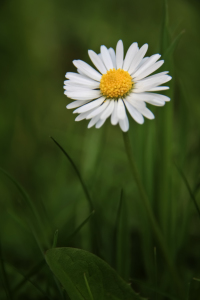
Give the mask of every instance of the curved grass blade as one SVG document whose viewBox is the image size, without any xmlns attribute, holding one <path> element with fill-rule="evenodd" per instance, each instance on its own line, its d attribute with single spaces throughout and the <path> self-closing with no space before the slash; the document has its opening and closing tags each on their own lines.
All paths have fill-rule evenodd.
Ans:
<svg viewBox="0 0 200 300">
<path fill-rule="evenodd" d="M 36 266 L 32 268 L 33 269 L 29 271 L 27 275 L 23 275 L 24 278 L 23 278 L 21 282 L 18 283 L 12 291 L 14 292 L 12 293 L 14 293 L 21 289 L 27 281 L 29 281 L 31 277 L 32 277 L 40 271 L 45 265 L 45 260 L 41 260 Z"/>
<path fill-rule="evenodd" d="M 165 61 L 166 57 L 170 57 L 173 53 L 180 39 L 185 32 L 184 30 L 180 32 L 172 42 L 170 46 L 168 47 L 167 48 L 164 53 L 163 56 L 163 58 Z"/>
<path fill-rule="evenodd" d="M 180 167 L 174 162 L 176 167 L 184 182 L 186 186 L 191 198 L 196 209 L 198 213 L 200 219 L 200 210 L 195 197 L 194 193 L 193 193 L 188 181 L 184 173 Z"/>
<path fill-rule="evenodd" d="M 22 198 L 24 201 L 24 205 L 28 207 L 33 215 L 36 219 L 39 226 L 39 229 L 43 236 L 43 240 L 45 241 L 46 247 L 50 248 L 49 242 L 45 235 L 43 226 L 41 220 L 41 219 L 34 205 L 29 196 L 19 182 L 12 177 L 9 173 L 4 170 L 5 169 L 0 168 L 0 170 L 16 187 L 22 196 Z M 41 251 L 42 249 L 41 243 L 40 243 L 34 227 L 33 226 L 30 221 L 28 217 L 27 220 L 27 221 L 37 242 L 40 249 Z"/>
<path fill-rule="evenodd" d="M 77 167 L 70 156 L 69 155 L 63 148 L 54 138 L 50 136 L 50 137 L 54 142 L 60 149 L 68 159 L 69 160 L 77 175 L 81 184 L 87 199 L 90 206 L 90 209 L 93 210 L 94 210 L 94 207 L 90 196 L 87 188 Z"/>
<path fill-rule="evenodd" d="M 10 265 L 14 271 L 15 269 L 15 273 L 16 272 L 21 276 L 23 277 L 26 282 L 28 282 L 36 288 L 34 289 L 36 289 L 42 294 L 50 300 L 52 300 L 52 298 L 43 291 L 38 284 L 34 283 L 31 279 L 30 281 L 30 278 L 28 278 L 23 274 L 14 266 L 10 263 L 6 262 L 8 265 L 9 263 L 9 267 Z M 15 292 L 16 294 L 16 291 Z"/>
<path fill-rule="evenodd" d="M 93 215 L 94 215 L 95 211 L 91 211 L 93 212 L 81 223 L 69 237 L 67 237 L 66 241 L 69 242 L 82 228 L 89 220 Z"/>
</svg>

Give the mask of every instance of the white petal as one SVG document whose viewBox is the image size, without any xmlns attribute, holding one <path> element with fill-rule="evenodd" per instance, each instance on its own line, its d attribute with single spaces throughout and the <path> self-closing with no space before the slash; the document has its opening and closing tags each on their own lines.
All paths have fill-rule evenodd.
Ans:
<svg viewBox="0 0 200 300">
<path fill-rule="evenodd" d="M 111 57 L 108 50 L 105 46 L 101 46 L 101 53 L 103 61 L 107 70 L 113 69 L 113 65 Z"/>
<path fill-rule="evenodd" d="M 65 84 L 63 88 L 66 89 L 68 89 L 68 87 L 72 87 L 73 85 L 73 87 L 82 88 L 96 89 L 100 87 L 100 83 L 96 81 L 93 81 L 96 83 L 92 84 L 94 83 L 88 83 L 80 84 L 82 83 L 77 83 L 71 80 L 67 80 L 63 82 L 65 83 L 63 84 Z"/>
<path fill-rule="evenodd" d="M 116 47 L 116 67 L 117 69 L 121 68 L 122 70 L 123 63 L 124 53 L 124 49 L 122 40 L 119 40 Z"/>
<path fill-rule="evenodd" d="M 141 74 L 142 72 L 154 64 L 161 56 L 160 54 L 156 54 L 154 55 L 153 55 L 146 60 L 145 61 L 139 69 L 132 75 L 133 77 L 134 78 Z"/>
<path fill-rule="evenodd" d="M 71 109 L 82 106 L 83 105 L 89 102 L 91 100 L 82 101 L 83 100 L 78 101 L 80 100 L 77 100 L 72 102 L 66 106 L 67 109 Z"/>
<path fill-rule="evenodd" d="M 92 50 L 88 50 L 88 53 L 91 60 L 97 69 L 103 74 L 107 72 L 107 71 L 104 64 L 103 63 L 100 57 Z"/>
<path fill-rule="evenodd" d="M 131 63 L 130 68 L 128 70 L 129 74 L 131 75 L 136 69 L 138 65 L 139 65 L 146 53 L 148 48 L 148 44 L 144 44 L 136 54 L 133 59 Z"/>
<path fill-rule="evenodd" d="M 138 100 L 144 101 L 149 103 L 149 99 L 151 101 L 155 99 L 163 100 L 160 102 L 170 101 L 170 98 L 164 95 L 162 95 L 154 93 L 150 93 L 144 92 L 146 93 L 142 93 L 134 94 L 135 93 L 130 94 L 127 98 L 129 97 L 133 99 Z"/>
<path fill-rule="evenodd" d="M 149 91 L 156 91 L 167 90 L 170 88 L 167 86 L 157 86 L 159 87 L 155 87 L 148 90 Z"/>
<path fill-rule="evenodd" d="M 115 52 L 113 48 L 109 48 L 108 50 L 111 57 L 113 63 L 113 67 L 116 69 L 116 57 Z"/>
<path fill-rule="evenodd" d="M 92 118 L 88 124 L 88 128 L 90 128 L 96 124 L 99 120 L 100 118 L 100 114 L 98 114 L 98 115 Z"/>
<path fill-rule="evenodd" d="M 88 77 L 87 74 L 85 74 L 82 70 L 78 69 L 77 68 L 77 72 L 81 75 Z"/>
<path fill-rule="evenodd" d="M 119 121 L 119 119 L 117 115 L 117 111 L 118 103 L 117 101 L 114 101 L 114 107 L 111 117 L 111 123 L 112 125 L 116 125 Z"/>
<path fill-rule="evenodd" d="M 104 120 L 100 119 L 96 124 L 95 127 L 98 128 L 99 128 L 105 123 L 106 119 L 102 119 Z"/>
<path fill-rule="evenodd" d="M 105 99 L 105 97 L 102 97 L 96 100 L 94 100 L 87 104 L 82 106 L 74 111 L 73 113 L 82 113 L 88 111 L 101 105 Z"/>
<path fill-rule="evenodd" d="M 74 60 L 73 63 L 77 68 L 78 69 L 80 70 L 89 77 L 97 81 L 100 81 L 102 75 L 89 65 L 83 61 L 81 60 Z"/>
<path fill-rule="evenodd" d="M 144 70 L 140 75 L 136 77 L 136 81 L 137 80 L 143 79 L 143 78 L 148 76 L 148 75 L 152 73 L 162 66 L 164 62 L 164 60 L 162 60 L 160 61 L 155 63 L 151 66 Z"/>
<path fill-rule="evenodd" d="M 91 113 L 87 116 L 87 120 L 88 119 L 92 118 L 99 114 L 103 112 L 109 104 L 110 102 L 110 100 L 106 100 L 101 106 L 97 108 Z"/>
<path fill-rule="evenodd" d="M 100 97 L 101 95 L 100 91 L 96 90 L 83 90 L 81 91 L 71 92 L 70 91 L 68 92 L 66 91 L 63 93 L 67 95 L 67 97 L 77 100 L 92 100 Z"/>
<path fill-rule="evenodd" d="M 64 86 L 64 88 L 66 91 L 67 92 L 80 92 L 84 91 L 83 92 L 87 91 L 91 91 L 94 90 L 85 86 L 75 84 L 71 83 L 73 84 L 68 84 Z"/>
<path fill-rule="evenodd" d="M 153 113 L 146 107 L 141 109 L 137 108 L 140 113 L 144 116 L 149 119 L 154 119 L 155 117 Z"/>
<path fill-rule="evenodd" d="M 155 77 L 150 76 L 149 79 L 139 81 L 135 83 L 133 91 L 134 91 L 134 93 L 142 92 L 147 91 L 158 86 L 171 80 L 171 76 L 165 75 L 158 77 L 155 76 Z M 151 77 L 153 78 L 150 78 Z"/>
<path fill-rule="evenodd" d="M 134 57 L 138 51 L 139 50 L 138 45 L 137 43 L 133 43 L 129 48 L 126 54 L 123 65 L 123 70 L 127 71 L 129 68 L 132 61 Z"/>
<path fill-rule="evenodd" d="M 117 110 L 117 115 L 119 119 L 124 119 L 126 115 L 125 107 L 123 102 L 122 99 L 118 99 Z"/>
<path fill-rule="evenodd" d="M 107 107 L 102 113 L 100 117 L 100 119 L 107 119 L 112 113 L 114 109 L 114 100 L 111 100 L 108 106 Z"/>
<path fill-rule="evenodd" d="M 146 102 L 155 106 L 164 106 L 165 105 L 165 101 L 161 100 L 161 99 L 156 98 L 151 100 L 146 101 Z"/>
<path fill-rule="evenodd" d="M 144 123 L 144 119 L 141 113 L 128 102 L 129 101 L 124 100 L 126 106 L 129 112 L 132 117 L 137 123 L 142 124 Z"/>
<path fill-rule="evenodd" d="M 129 103 L 130 102 L 131 105 L 138 109 L 142 109 L 146 107 L 146 106 L 145 102 L 140 99 L 139 99 L 136 97 L 127 96 L 126 99 Z"/>
<path fill-rule="evenodd" d="M 172 77 L 168 75 L 163 75 L 157 76 L 151 75 L 153 76 L 150 76 L 144 79 L 140 80 L 137 82 L 135 82 L 135 87 L 138 88 L 139 88 L 150 85 L 155 85 L 156 83 L 161 84 L 165 83 L 171 80 L 172 78 Z"/>
<path fill-rule="evenodd" d="M 127 132 L 129 128 L 129 123 L 127 115 L 126 116 L 124 119 L 120 120 L 119 119 L 119 124 L 121 129 L 123 132 Z"/>
<path fill-rule="evenodd" d="M 70 72 L 66 73 L 66 78 L 71 79 L 69 80 L 64 81 L 64 84 L 68 84 L 75 83 L 87 86 L 92 88 L 96 88 L 99 87 L 99 82 L 98 82 L 87 77 L 83 75 L 82 75 L 75 73 Z"/>
<path fill-rule="evenodd" d="M 75 119 L 75 121 L 80 121 L 84 119 L 87 119 L 85 118 L 89 115 L 88 114 L 92 112 L 94 110 L 90 110 L 90 111 L 85 112 L 78 115 Z"/>
</svg>

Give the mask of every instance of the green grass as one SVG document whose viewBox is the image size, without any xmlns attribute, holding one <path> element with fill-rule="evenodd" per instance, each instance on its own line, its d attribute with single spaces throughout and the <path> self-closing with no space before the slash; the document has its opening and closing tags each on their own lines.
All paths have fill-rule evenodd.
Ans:
<svg viewBox="0 0 200 300">
<path fill-rule="evenodd" d="M 199 78 L 200 58 L 199 54 L 200 42 L 198 29 L 200 25 L 198 1 L 171 0 L 167 1 L 101 1 L 31 1 L 20 0 L 16 1 L 3 1 L 0 5 L 1 84 L 0 129 L 1 144 L 0 149 L 0 238 L 1 242 L 0 263 L 0 299 L 70 299 L 44 260 L 45 252 L 52 247 L 73 247 L 89 251 L 103 259 L 119 273 L 142 297 L 154 300 L 176 299 L 181 300 L 198 300 L 200 292 L 200 174 L 199 169 L 200 131 Z M 166 94 L 172 98 L 164 107 L 150 107 L 155 115 L 155 120 L 146 120 L 143 125 L 136 124 L 130 117 L 130 157 L 134 158 L 139 180 L 140 190 L 133 177 L 120 129 L 107 122 L 101 129 L 87 129 L 87 121 L 74 122 L 74 115 L 64 107 L 70 102 L 63 94 L 64 75 L 68 71 L 75 71 L 71 60 L 80 59 L 90 63 L 86 51 L 91 48 L 98 53 L 100 45 L 115 47 L 119 39 L 123 40 L 126 49 L 136 40 L 141 47 L 146 41 L 149 45 L 148 55 L 160 52 L 165 60 L 163 68 L 169 71 L 173 78 Z M 146 205 L 141 197 L 142 189 L 146 196 Z M 85 279 L 89 285 L 87 273 Z"/>
</svg>

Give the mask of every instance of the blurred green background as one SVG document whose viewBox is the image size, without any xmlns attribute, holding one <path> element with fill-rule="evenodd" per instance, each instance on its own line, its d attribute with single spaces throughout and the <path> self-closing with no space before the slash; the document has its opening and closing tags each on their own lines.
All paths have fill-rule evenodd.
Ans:
<svg viewBox="0 0 200 300">
<path fill-rule="evenodd" d="M 24 187 L 38 210 L 45 233 L 45 239 L 38 228 L 37 231 L 45 251 L 52 242 L 55 230 L 59 229 L 58 246 L 73 246 L 97 253 L 118 270 L 124 279 L 134 278 L 155 287 L 155 274 L 153 249 L 156 245 L 137 191 L 131 176 L 120 129 L 111 125 L 109 120 L 101 129 L 87 129 L 87 121 L 74 122 L 75 115 L 64 107 L 71 101 L 63 93 L 63 82 L 67 71 L 77 71 L 71 61 L 75 59 L 80 59 L 90 63 L 86 50 L 91 49 L 98 53 L 101 45 L 115 48 L 118 40 L 123 40 L 126 51 L 131 43 L 137 41 L 140 47 L 145 43 L 149 44 L 148 56 L 160 52 L 161 36 L 161 29 L 163 21 L 163 1 L 154 0 L 128 1 L 103 1 L 29 0 L 2 0 L 0 4 L 0 37 L 1 61 L 0 74 L 1 78 L 0 99 L 0 167 L 7 171 Z M 199 299 L 197 295 L 200 290 L 200 283 L 191 280 L 195 277 L 200 278 L 200 225 L 198 213 L 193 204 L 187 188 L 174 163 L 180 166 L 187 178 L 192 191 L 200 206 L 200 171 L 200 111 L 199 98 L 200 42 L 199 36 L 200 20 L 200 2 L 196 0 L 169 0 L 169 29 L 172 42 L 182 30 L 185 30 L 175 50 L 170 64 L 164 65 L 173 77 L 168 94 L 172 97 L 172 101 L 161 108 L 148 106 L 155 113 L 155 120 L 146 120 L 143 125 L 136 124 L 129 116 L 130 126 L 129 132 L 135 160 L 156 216 L 168 245 L 170 254 L 185 286 L 191 282 L 191 299 Z M 26 274 L 43 258 L 35 240 L 27 226 L 30 211 L 23 205 L 22 196 L 11 181 L 2 173 L 0 177 L 0 231 L 2 255 L 6 262 L 5 266 L 11 290 L 15 288 L 23 278 L 18 272 Z M 88 223 L 69 244 L 65 240 L 91 212 L 79 181 L 70 163 L 49 137 L 54 137 L 74 160 L 85 181 L 95 205 L 95 216 L 101 225 L 99 234 L 100 248 L 96 252 L 90 233 Z M 113 236 L 120 196 L 122 187 L 124 192 L 124 205 L 123 212 L 126 229 L 117 251 L 113 244 Z M 161 254 L 157 248 L 158 282 L 159 289 L 173 294 L 173 287 Z M 30 299 L 47 299 L 28 282 L 16 291 L 14 299 L 19 299 L 24 295 Z M 139 283 L 132 283 L 136 290 L 153 299 L 152 292 Z M 49 285 L 42 271 L 34 280 L 39 283 Z M 113 263 L 113 258 L 116 254 L 124 262 Z M 2 288 L 0 296 L 3 300 L 5 296 Z M 55 292 L 50 291 L 55 300 Z M 14 271 L 13 266 L 19 271 Z"/>
</svg>

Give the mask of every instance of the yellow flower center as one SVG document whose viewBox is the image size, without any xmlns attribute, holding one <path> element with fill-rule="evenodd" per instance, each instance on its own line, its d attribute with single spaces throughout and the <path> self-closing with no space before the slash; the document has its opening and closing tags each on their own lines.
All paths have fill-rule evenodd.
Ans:
<svg viewBox="0 0 200 300">
<path fill-rule="evenodd" d="M 128 72 L 121 69 L 117 69 L 117 70 L 113 68 L 113 69 L 108 70 L 106 74 L 103 74 L 100 83 L 100 89 L 103 95 L 107 97 L 108 98 L 118 98 L 123 96 L 129 92 L 132 88 L 134 83 L 132 82 L 132 78 Z"/>
</svg>

